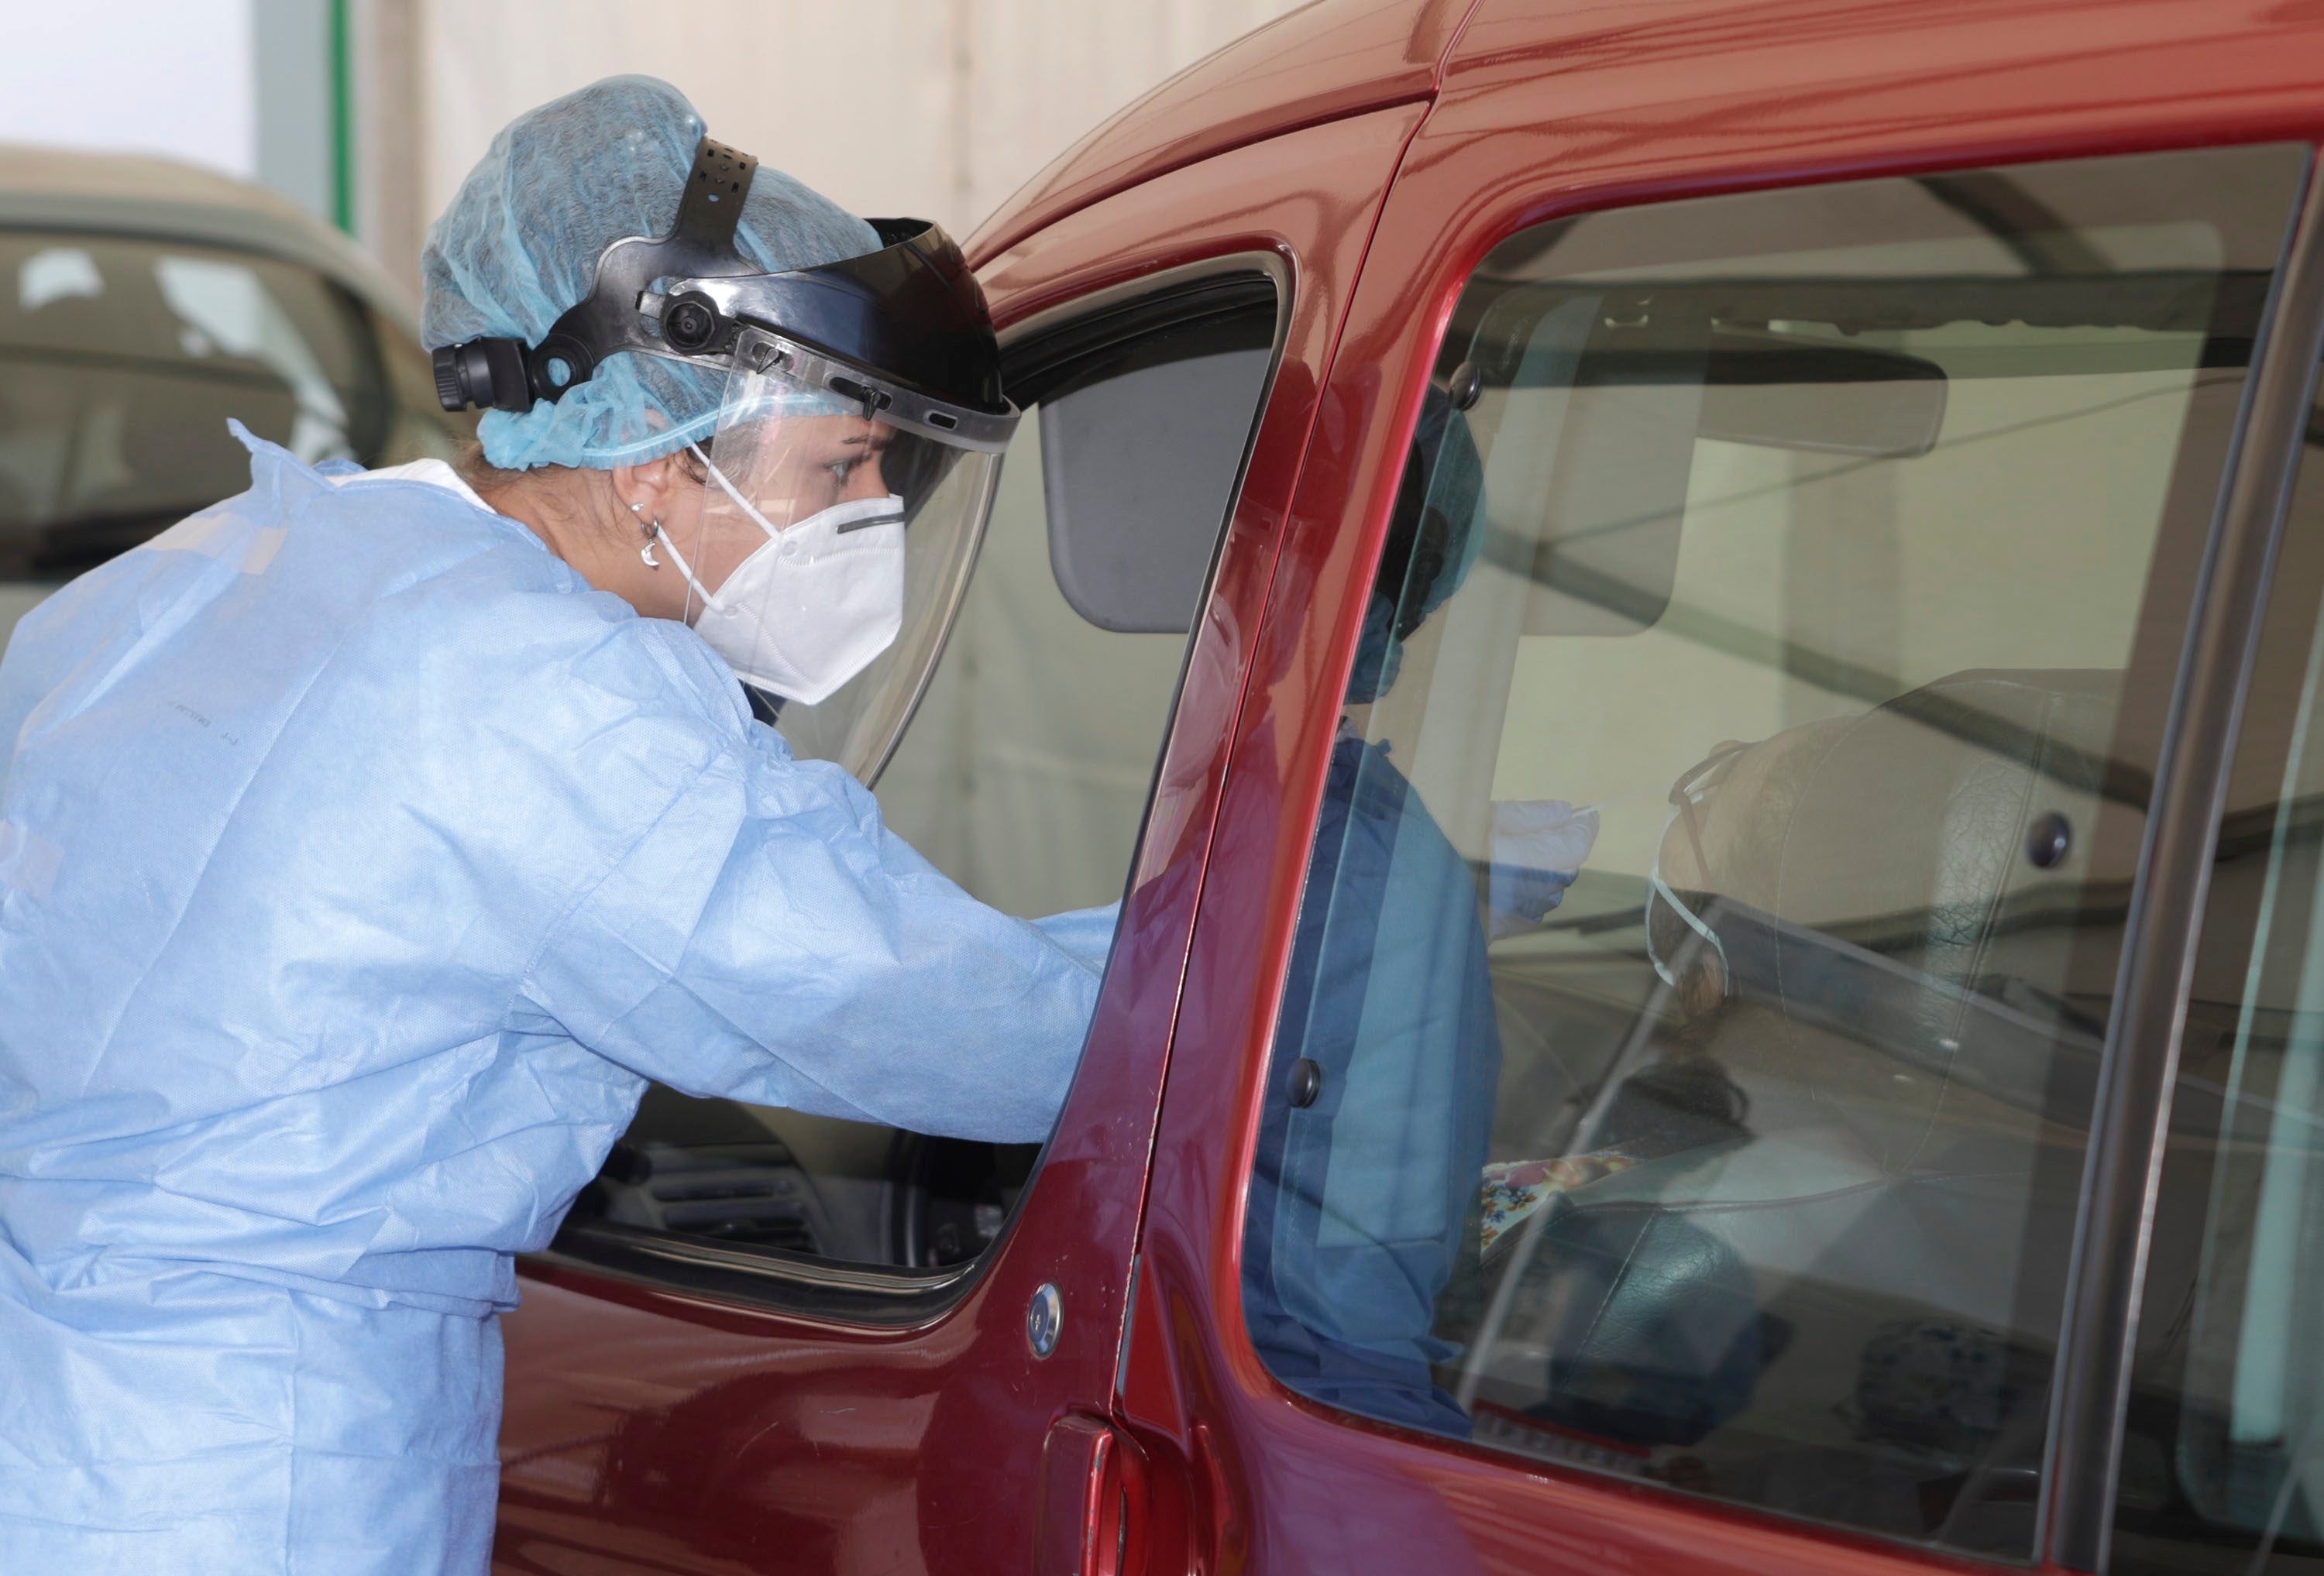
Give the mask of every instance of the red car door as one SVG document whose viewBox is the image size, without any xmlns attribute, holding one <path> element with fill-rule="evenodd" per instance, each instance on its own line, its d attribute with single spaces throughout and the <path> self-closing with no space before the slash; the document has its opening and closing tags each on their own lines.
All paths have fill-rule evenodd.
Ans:
<svg viewBox="0 0 2324 1576">
<path fill-rule="evenodd" d="M 2208 570 L 2261 552 L 2273 516 L 2220 512 L 2284 469 L 2289 418 L 2236 469 L 2255 401 L 2300 406 L 2313 363 L 2313 313 L 2286 306 L 2287 253 L 2324 116 L 2324 35 L 2308 12 L 2246 5 L 1569 7 L 1483 0 L 1391 191 L 1325 386 L 1229 761 L 1156 1141 L 1117 1415 L 1148 1464 L 1157 1561 L 1212 1571 L 1899 1571 L 1999 1562 L 2100 1567 L 2128 1349 L 2171 1332 L 2131 1323 L 2147 1143 L 2173 1033 L 2178 944 L 2136 899 L 2212 807 L 2167 747 L 2187 652 L 2254 623 L 2256 580 Z"/>
<path fill-rule="evenodd" d="M 896 1136 L 893 1147 L 865 1150 L 860 1135 L 788 1127 L 783 1113 L 705 1110 L 658 1095 L 551 1251 L 524 1263 L 523 1306 L 508 1318 L 503 1482 L 496 1571 L 1076 1571 L 1111 1532 L 1138 1480 L 1107 1424 L 1163 1068 L 1228 734 L 1329 354 L 1381 195 L 1421 113 L 1408 88 L 1257 147 L 1234 147 L 1056 214 L 982 263 L 1035 459 L 1011 453 L 993 523 L 947 651 L 879 789 L 889 820 L 973 889 L 1037 913 L 1128 892 L 1083 1068 L 1038 1162 Z M 1108 466 L 1140 480 L 1120 508 L 1142 523 L 1197 474 L 1149 475 L 1186 430 L 1216 421 L 1155 373 L 1255 365 L 1256 412 L 1230 415 L 1232 440 L 1194 568 L 1216 557 L 1193 610 L 1155 622 L 1101 563 L 1065 573 L 1056 535 L 1108 521 Z M 1109 891 L 1043 886 L 1044 862 L 1078 843 L 1111 860 Z M 1081 680 L 1085 661 L 1122 662 L 1140 688 L 1117 699 Z M 1117 432 L 1136 442 L 1102 463 L 1072 446 Z M 1141 734 L 1123 721 L 1151 703 L 1168 729 Z M 964 1165 L 986 1168 L 964 1192 L 944 1181 Z M 1118 618 L 1087 603 L 1129 594 Z M 1259 339 L 1233 339 L 1258 310 Z M 1024 792 L 973 792 L 996 779 Z"/>
</svg>

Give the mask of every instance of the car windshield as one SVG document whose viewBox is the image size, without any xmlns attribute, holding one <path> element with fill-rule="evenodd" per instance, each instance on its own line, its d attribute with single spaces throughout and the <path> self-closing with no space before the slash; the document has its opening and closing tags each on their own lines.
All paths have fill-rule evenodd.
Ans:
<svg viewBox="0 0 2324 1576">
<path fill-rule="evenodd" d="M 424 355 L 408 335 L 315 270 L 269 257 L 189 243 L 34 231 L 0 232 L 0 644 L 21 615 L 59 585 L 247 484 L 247 456 L 226 429 L 229 416 L 309 462 L 340 457 L 370 465 L 451 452 L 464 429 L 434 406 Z"/>
</svg>

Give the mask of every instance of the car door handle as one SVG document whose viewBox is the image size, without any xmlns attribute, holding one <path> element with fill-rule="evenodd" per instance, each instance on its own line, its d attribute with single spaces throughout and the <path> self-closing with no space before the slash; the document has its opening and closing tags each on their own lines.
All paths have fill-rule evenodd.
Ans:
<svg viewBox="0 0 2324 1576">
<path fill-rule="evenodd" d="M 1144 1458 L 1129 1438 L 1103 1419 L 1075 1414 L 1055 1423 L 1045 1442 L 1037 1537 L 1036 1576 L 1145 1576 L 1148 1546 L 1148 1483 Z"/>
</svg>

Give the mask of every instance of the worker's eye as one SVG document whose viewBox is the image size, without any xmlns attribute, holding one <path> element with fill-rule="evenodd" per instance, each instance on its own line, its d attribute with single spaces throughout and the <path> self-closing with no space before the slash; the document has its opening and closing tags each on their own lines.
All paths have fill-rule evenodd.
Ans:
<svg viewBox="0 0 2324 1576">
<path fill-rule="evenodd" d="M 860 463 L 857 458 L 850 457 L 831 462 L 828 467 L 838 481 L 843 484 L 847 481 L 853 468 Z"/>
</svg>

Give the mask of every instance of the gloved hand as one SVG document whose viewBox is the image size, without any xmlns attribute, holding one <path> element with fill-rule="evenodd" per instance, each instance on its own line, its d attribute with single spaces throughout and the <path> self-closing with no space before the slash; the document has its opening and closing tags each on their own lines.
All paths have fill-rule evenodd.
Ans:
<svg viewBox="0 0 2324 1576">
<path fill-rule="evenodd" d="M 1600 829 L 1599 813 L 1593 806 L 1578 809 L 1563 800 L 1495 802 L 1489 836 L 1488 894 L 1488 939 L 1494 942 L 1536 926 L 1557 906 L 1590 853 Z"/>
</svg>

